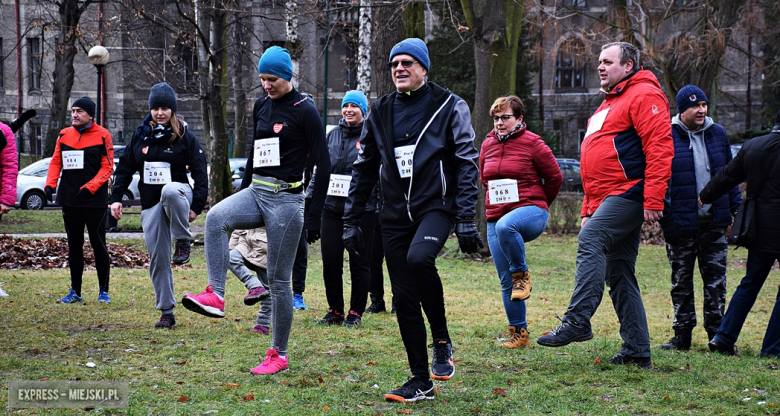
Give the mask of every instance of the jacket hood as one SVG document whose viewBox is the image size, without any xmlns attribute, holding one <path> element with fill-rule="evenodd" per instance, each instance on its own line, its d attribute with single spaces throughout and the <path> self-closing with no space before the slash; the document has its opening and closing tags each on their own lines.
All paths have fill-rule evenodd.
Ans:
<svg viewBox="0 0 780 416">
<path fill-rule="evenodd" d="M 681 121 L 678 114 L 672 117 L 672 125 L 680 127 L 683 131 L 689 134 L 692 133 L 699 133 L 705 131 L 715 124 L 711 117 L 707 116 L 705 120 L 704 124 L 702 128 L 698 130 L 692 131 Z"/>
<path fill-rule="evenodd" d="M 642 69 L 640 67 L 640 70 L 634 73 L 629 75 L 625 78 L 609 91 L 607 91 L 603 88 L 599 89 L 602 92 L 609 95 L 622 93 L 626 89 L 633 85 L 644 83 L 648 83 L 661 90 L 661 86 L 656 76 L 651 71 Z"/>
</svg>

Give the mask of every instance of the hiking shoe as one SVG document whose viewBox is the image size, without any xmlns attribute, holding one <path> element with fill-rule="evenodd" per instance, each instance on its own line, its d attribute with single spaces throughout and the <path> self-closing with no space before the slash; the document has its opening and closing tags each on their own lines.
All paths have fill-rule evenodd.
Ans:
<svg viewBox="0 0 780 416">
<path fill-rule="evenodd" d="M 652 369 L 652 361 L 650 357 L 633 357 L 618 353 L 609 360 L 613 364 L 621 365 L 630 364 L 634 364 L 643 369 Z"/>
<path fill-rule="evenodd" d="M 182 299 L 182 305 L 187 309 L 206 316 L 216 318 L 224 318 L 224 299 L 221 299 L 217 294 L 213 292 L 211 285 L 208 285 L 203 293 L 196 295 L 187 292 Z"/>
<path fill-rule="evenodd" d="M 365 312 L 368 313 L 376 313 L 385 312 L 386 310 L 386 305 L 384 300 L 380 298 L 376 298 L 372 297 L 372 303 L 366 308 Z"/>
<path fill-rule="evenodd" d="M 173 314 L 162 314 L 159 321 L 154 325 L 154 329 L 173 329 L 176 325 L 175 318 Z"/>
<path fill-rule="evenodd" d="M 270 332 L 268 327 L 261 325 L 257 324 L 249 331 L 263 335 L 268 335 Z"/>
<path fill-rule="evenodd" d="M 308 310 L 308 308 L 304 302 L 304 300 L 302 294 L 294 294 L 293 303 L 294 309 L 297 310 Z"/>
<path fill-rule="evenodd" d="M 251 374 L 258 375 L 267 375 L 274 374 L 287 369 L 288 367 L 288 356 L 280 357 L 277 349 L 273 348 L 268 350 L 266 354 L 267 356 L 265 360 L 258 366 L 250 370 Z"/>
<path fill-rule="evenodd" d="M 103 303 L 110 304 L 111 302 L 108 292 L 100 291 L 99 294 L 98 299 L 98 303 Z"/>
<path fill-rule="evenodd" d="M 176 240 L 175 251 L 172 261 L 173 264 L 187 264 L 190 260 L 190 254 L 191 248 L 189 239 L 184 240 Z"/>
<path fill-rule="evenodd" d="M 512 273 L 513 285 L 511 297 L 511 301 L 523 301 L 529 298 L 531 290 L 530 273 L 531 272 L 527 271 L 522 272 Z"/>
<path fill-rule="evenodd" d="M 244 303 L 249 306 L 253 305 L 269 297 L 270 292 L 261 286 L 260 287 L 254 288 L 248 290 L 248 294 L 244 298 Z"/>
<path fill-rule="evenodd" d="M 511 349 L 520 347 L 525 348 L 530 346 L 529 338 L 529 334 L 526 328 L 520 327 L 518 330 L 516 326 L 508 326 L 509 331 L 511 336 L 509 340 L 503 344 L 504 347 Z"/>
<path fill-rule="evenodd" d="M 708 344 L 709 348 L 711 352 L 717 352 L 725 355 L 732 356 L 738 355 L 737 354 L 733 346 L 727 346 L 715 336 Z"/>
<path fill-rule="evenodd" d="M 452 357 L 452 345 L 450 341 L 446 340 L 439 340 L 428 346 L 433 348 L 433 359 L 431 367 L 431 377 L 435 380 L 449 380 L 454 375 L 455 371 L 454 363 Z"/>
<path fill-rule="evenodd" d="M 344 322 L 344 326 L 349 327 L 356 327 L 360 325 L 362 321 L 362 320 L 361 316 L 352 310 L 350 310 L 349 313 Z"/>
<path fill-rule="evenodd" d="M 690 349 L 691 343 L 691 335 L 676 335 L 670 339 L 669 342 L 661 345 L 660 348 L 664 350 L 675 350 L 686 351 Z"/>
<path fill-rule="evenodd" d="M 318 322 L 319 324 L 336 325 L 341 325 L 344 321 L 344 315 L 333 309 L 329 309 L 328 313 L 320 320 Z"/>
<path fill-rule="evenodd" d="M 593 338 L 593 335 L 591 329 L 573 322 L 561 321 L 561 324 L 546 335 L 541 336 L 536 340 L 539 345 L 551 347 L 559 347 L 567 345 L 573 342 L 580 342 L 589 340 Z"/>
<path fill-rule="evenodd" d="M 414 402 L 420 400 L 432 400 L 435 398 L 434 387 L 431 380 L 420 380 L 414 377 L 410 377 L 408 381 L 399 388 L 391 391 L 385 394 L 385 401 L 408 402 Z"/>
<path fill-rule="evenodd" d="M 82 297 L 77 295 L 75 291 L 76 290 L 71 289 L 68 294 L 64 296 L 64 297 L 57 300 L 58 303 L 70 304 L 71 303 L 79 303 L 83 302 L 83 298 Z"/>
</svg>

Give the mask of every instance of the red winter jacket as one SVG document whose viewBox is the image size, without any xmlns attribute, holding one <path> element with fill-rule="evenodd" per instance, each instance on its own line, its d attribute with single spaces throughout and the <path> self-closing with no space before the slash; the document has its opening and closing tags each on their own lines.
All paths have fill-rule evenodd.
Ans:
<svg viewBox="0 0 780 416">
<path fill-rule="evenodd" d="M 562 177 L 559 165 L 551 151 L 540 136 L 526 130 L 525 125 L 502 142 L 497 136 L 493 129 L 487 136 L 482 145 L 479 162 L 480 179 L 487 193 L 488 181 L 499 179 L 517 179 L 519 201 L 505 204 L 491 204 L 487 194 L 485 202 L 487 220 L 492 222 L 499 220 L 502 216 L 516 208 L 531 205 L 535 205 L 546 210 L 556 197 L 562 184 Z"/>
<path fill-rule="evenodd" d="M 668 101 L 651 71 L 640 70 L 622 81 L 606 94 L 605 99 L 589 121 L 586 136 L 581 146 L 581 158 L 580 165 L 584 194 L 581 216 L 591 216 L 608 196 L 619 196 L 643 203 L 646 210 L 662 210 L 664 198 L 671 173 L 671 163 L 674 152 Z M 600 129 L 597 121 L 605 115 Z"/>
</svg>

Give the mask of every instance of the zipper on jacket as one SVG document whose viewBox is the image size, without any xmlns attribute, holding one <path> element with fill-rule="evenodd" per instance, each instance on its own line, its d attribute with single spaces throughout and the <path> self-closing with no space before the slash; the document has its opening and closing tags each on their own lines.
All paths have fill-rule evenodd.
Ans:
<svg viewBox="0 0 780 416">
<path fill-rule="evenodd" d="M 442 184 L 442 204 L 446 206 L 446 198 L 445 200 L 446 194 L 446 178 L 443 167 L 443 163 L 440 159 L 439 165 L 440 163 L 440 173 Z"/>
</svg>

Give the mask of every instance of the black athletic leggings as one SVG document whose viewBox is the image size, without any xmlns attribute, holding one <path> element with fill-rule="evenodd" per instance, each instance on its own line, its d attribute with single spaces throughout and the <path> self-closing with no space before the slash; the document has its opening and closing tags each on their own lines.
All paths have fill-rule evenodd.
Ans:
<svg viewBox="0 0 780 416">
<path fill-rule="evenodd" d="M 106 245 L 106 232 L 105 225 L 107 209 L 103 208 L 63 206 L 62 213 L 67 236 L 69 253 L 68 258 L 71 277 L 71 286 L 77 295 L 81 296 L 82 277 L 84 268 L 84 227 L 86 226 L 89 236 L 89 240 L 93 250 L 100 291 L 109 292 L 110 261 Z"/>
</svg>

